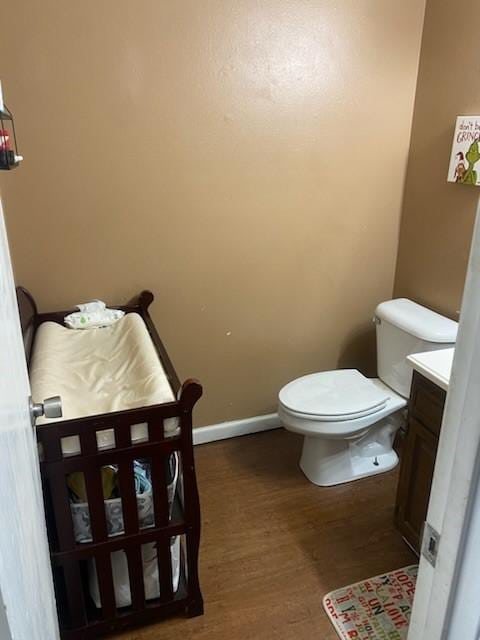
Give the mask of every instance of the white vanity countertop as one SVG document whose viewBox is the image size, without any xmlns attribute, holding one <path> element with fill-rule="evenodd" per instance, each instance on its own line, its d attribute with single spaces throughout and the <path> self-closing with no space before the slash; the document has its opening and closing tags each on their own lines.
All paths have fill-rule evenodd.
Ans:
<svg viewBox="0 0 480 640">
<path fill-rule="evenodd" d="M 420 373 L 443 389 L 448 390 L 449 383 L 451 372 L 454 353 L 454 348 L 448 348 L 439 350 L 413 354 L 407 357 L 408 362 Z"/>
</svg>

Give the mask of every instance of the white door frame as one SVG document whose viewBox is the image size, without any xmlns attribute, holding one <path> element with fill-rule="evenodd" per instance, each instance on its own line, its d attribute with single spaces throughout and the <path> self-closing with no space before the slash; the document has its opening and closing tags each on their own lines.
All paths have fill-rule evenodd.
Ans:
<svg viewBox="0 0 480 640">
<path fill-rule="evenodd" d="M 56 640 L 59 635 L 43 502 L 37 444 L 31 421 L 29 407 L 30 388 L 9 250 L 0 199 L 0 640 Z"/>
<path fill-rule="evenodd" d="M 479 203 L 473 237 L 451 378 L 446 402 L 428 511 L 427 522 L 441 535 L 435 569 L 423 556 L 421 560 L 408 640 L 477 640 L 480 626 L 480 556 L 478 548 L 480 537 L 480 490 L 478 486 L 480 459 L 480 207 Z M 477 541 L 477 549 L 472 543 L 472 539 Z"/>
</svg>

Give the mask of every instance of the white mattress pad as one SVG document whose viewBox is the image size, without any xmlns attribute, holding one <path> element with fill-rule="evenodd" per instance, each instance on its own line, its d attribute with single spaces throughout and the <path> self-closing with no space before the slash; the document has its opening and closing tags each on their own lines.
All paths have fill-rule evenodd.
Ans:
<svg viewBox="0 0 480 640">
<path fill-rule="evenodd" d="M 53 322 L 46 322 L 40 325 L 36 333 L 30 371 L 30 378 L 33 401 L 38 402 L 55 395 L 61 396 L 63 416 L 57 419 L 40 418 L 37 423 L 40 429 L 42 424 L 142 407 L 174 401 L 175 397 L 167 377 L 144 322 L 139 314 L 130 313 L 111 326 L 80 331 L 67 328 Z M 78 437 L 73 436 L 62 440 L 63 455 L 72 455 L 80 452 Z M 99 448 L 107 448 L 114 445 L 113 429 L 97 433 Z M 146 440 L 148 432 L 146 423 L 133 426 L 132 441 Z M 165 433 L 170 436 L 178 427 L 178 419 L 165 419 Z"/>
</svg>

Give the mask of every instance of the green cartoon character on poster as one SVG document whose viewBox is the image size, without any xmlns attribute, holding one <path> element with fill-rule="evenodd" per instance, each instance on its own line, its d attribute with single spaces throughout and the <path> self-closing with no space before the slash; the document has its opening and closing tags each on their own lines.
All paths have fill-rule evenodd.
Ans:
<svg viewBox="0 0 480 640">
<path fill-rule="evenodd" d="M 468 166 L 462 178 L 462 184 L 477 185 L 477 171 L 475 171 L 475 167 L 476 163 L 480 160 L 480 155 L 479 142 L 477 138 L 470 146 L 468 150 L 465 155 L 465 159 L 468 161 Z"/>
<path fill-rule="evenodd" d="M 460 184 L 480 187 L 480 115 L 472 115 L 470 116 L 457 116 L 451 153 L 447 181 Z"/>
</svg>

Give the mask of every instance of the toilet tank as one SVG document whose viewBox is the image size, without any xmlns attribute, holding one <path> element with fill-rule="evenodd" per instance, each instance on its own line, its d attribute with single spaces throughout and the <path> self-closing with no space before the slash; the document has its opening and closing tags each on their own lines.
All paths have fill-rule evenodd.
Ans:
<svg viewBox="0 0 480 640">
<path fill-rule="evenodd" d="M 376 307 L 374 320 L 376 324 L 377 358 L 378 376 L 387 385 L 406 399 L 409 395 L 413 370 L 405 358 L 411 354 L 453 347 L 456 340 L 458 323 L 407 299 L 402 298 L 383 302 Z"/>
</svg>

